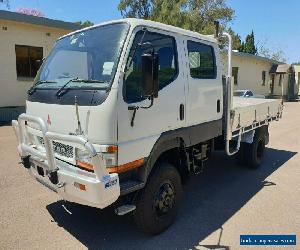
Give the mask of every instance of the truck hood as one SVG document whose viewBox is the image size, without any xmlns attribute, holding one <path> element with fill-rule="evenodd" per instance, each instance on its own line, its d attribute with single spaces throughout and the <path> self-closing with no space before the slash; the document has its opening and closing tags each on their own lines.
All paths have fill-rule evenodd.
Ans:
<svg viewBox="0 0 300 250">
<path fill-rule="evenodd" d="M 78 106 L 81 127 L 86 138 L 93 143 L 102 144 L 111 144 L 117 142 L 117 113 L 115 109 L 116 105 L 116 93 L 112 90 L 109 95 L 109 96 L 101 105 L 95 106 Z M 54 132 L 64 134 L 74 134 L 78 128 L 75 105 L 64 105 L 44 103 L 38 102 L 26 101 L 26 113 L 30 115 L 42 118 L 48 126 L 48 130 Z M 40 129 L 33 124 L 28 125 L 34 128 Z"/>
</svg>

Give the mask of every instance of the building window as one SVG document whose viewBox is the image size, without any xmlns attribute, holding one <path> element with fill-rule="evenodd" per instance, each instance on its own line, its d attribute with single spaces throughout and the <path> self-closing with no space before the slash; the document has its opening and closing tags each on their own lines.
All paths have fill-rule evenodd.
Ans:
<svg viewBox="0 0 300 250">
<path fill-rule="evenodd" d="M 28 78 L 33 78 L 35 77 L 40 65 L 40 61 L 42 60 L 43 56 L 43 48 L 41 47 L 36 47 L 20 45 L 15 45 L 16 61 L 17 78 L 23 77 Z"/>
<path fill-rule="evenodd" d="M 283 85 L 282 84 L 283 75 L 281 73 L 279 76 L 279 86 Z"/>
<path fill-rule="evenodd" d="M 262 85 L 265 86 L 266 78 L 266 71 L 262 71 Z"/>
<path fill-rule="evenodd" d="M 238 69 L 240 68 L 236 67 L 232 67 L 232 75 L 234 79 L 234 85 L 238 85 Z"/>
<path fill-rule="evenodd" d="M 154 52 L 158 54 L 159 60 L 159 70 L 158 74 L 159 86 L 159 90 L 160 90 L 173 82 L 176 78 L 178 73 L 177 58 L 176 43 L 174 37 L 154 32 L 150 32 L 138 31 L 133 42 L 127 63 L 126 67 L 125 80 L 125 98 L 127 103 L 139 102 L 145 99 L 142 94 L 142 87 L 141 83 L 142 79 L 142 71 L 141 59 L 143 54 L 150 53 L 154 50 Z M 141 40 L 143 36 L 143 43 L 148 43 L 152 46 L 137 46 Z"/>
<path fill-rule="evenodd" d="M 200 43 L 189 41 L 187 43 L 189 62 L 190 70 L 190 74 L 192 78 L 205 79 L 215 79 L 216 77 L 216 69 L 214 51 L 213 47 L 211 46 Z"/>
</svg>

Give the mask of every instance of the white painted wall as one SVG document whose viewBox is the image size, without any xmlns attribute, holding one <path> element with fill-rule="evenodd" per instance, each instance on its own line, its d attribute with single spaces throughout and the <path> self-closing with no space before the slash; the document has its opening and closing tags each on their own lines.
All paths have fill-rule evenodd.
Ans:
<svg viewBox="0 0 300 250">
<path fill-rule="evenodd" d="M 295 76 L 295 84 L 296 82 L 295 86 L 296 84 L 295 89 L 295 93 L 298 93 L 298 96 L 300 96 L 300 65 L 294 65 L 293 68 L 294 66 Z"/>
<path fill-rule="evenodd" d="M 233 54 L 232 57 L 232 67 L 239 67 L 238 74 L 238 85 L 234 85 L 234 90 L 241 89 L 239 90 L 245 89 L 249 89 L 253 91 L 257 94 L 268 95 L 270 91 L 269 82 L 270 78 L 269 74 L 272 64 L 271 62 L 262 61 L 254 58 L 237 56 Z M 227 55 L 222 54 L 223 66 L 223 71 L 226 75 L 227 65 Z M 263 85 L 262 76 L 262 71 L 266 71 L 266 76 L 265 85 Z"/>
<path fill-rule="evenodd" d="M 26 92 L 32 84 L 32 81 L 21 81 L 17 79 L 16 66 L 15 45 L 23 45 L 43 47 L 43 57 L 47 56 L 57 38 L 72 31 L 53 28 L 10 21 L 4 20 L 0 20 L 0 91 L 0 107 L 15 106 L 25 106 Z M 7 30 L 3 30 L 2 27 L 7 27 Z M 47 37 L 46 33 L 50 33 L 51 35 Z"/>
<path fill-rule="evenodd" d="M 253 91 L 257 94 L 268 95 L 270 94 L 270 90 L 271 78 L 269 72 L 273 64 L 270 60 L 270 62 L 251 57 L 244 56 L 240 56 L 233 53 L 232 58 L 232 67 L 238 67 L 238 85 L 234 85 L 234 89 L 249 89 Z M 279 75 L 276 73 L 274 81 L 274 90 L 273 95 L 282 95 L 282 87 L 283 89 L 283 95 L 287 95 L 288 91 L 288 74 L 285 74 L 282 80 L 282 86 L 279 85 Z M 298 72 L 300 72 L 300 66 L 294 66 L 296 72 L 296 76 L 295 93 L 300 93 L 299 84 L 300 86 L 300 81 L 298 78 Z M 227 54 L 222 54 L 222 69 L 225 76 L 227 72 Z M 266 76 L 265 85 L 263 85 L 262 76 L 262 71 L 266 71 Z"/>
</svg>

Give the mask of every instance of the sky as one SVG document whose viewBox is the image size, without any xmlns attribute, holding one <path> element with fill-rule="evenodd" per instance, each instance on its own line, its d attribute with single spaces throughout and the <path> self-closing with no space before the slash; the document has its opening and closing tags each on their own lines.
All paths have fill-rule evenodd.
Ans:
<svg viewBox="0 0 300 250">
<path fill-rule="evenodd" d="M 226 0 L 227 5 L 235 10 L 235 16 L 233 21 L 229 24 L 235 32 L 241 35 L 242 39 L 253 30 L 254 31 L 256 43 L 263 44 L 270 49 L 275 51 L 280 49 L 284 51 L 288 63 L 296 62 L 300 61 L 300 0 L 286 0 L 282 1 L 278 0 Z M 88 20 L 97 23 L 114 19 L 122 18 L 120 13 L 117 8 L 119 0 L 86 0 L 84 1 L 76 0 L 10 0 L 10 10 L 14 11 L 19 7 L 26 7 L 39 9 L 49 18 L 62 20 L 71 22 Z M 6 9 L 5 5 L 0 4 L 0 9 Z"/>
</svg>

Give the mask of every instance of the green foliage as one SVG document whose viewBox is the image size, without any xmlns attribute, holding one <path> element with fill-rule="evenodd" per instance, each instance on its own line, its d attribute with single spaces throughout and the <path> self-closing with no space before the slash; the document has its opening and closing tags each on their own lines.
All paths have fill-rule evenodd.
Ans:
<svg viewBox="0 0 300 250">
<path fill-rule="evenodd" d="M 267 40 L 263 41 L 258 41 L 257 46 L 257 53 L 260 57 L 261 56 L 271 59 L 281 62 L 286 62 L 286 57 L 284 51 L 280 48 L 274 48 L 270 49 L 267 43 Z"/>
<path fill-rule="evenodd" d="M 255 39 L 253 29 L 250 35 L 249 33 L 246 37 L 243 50 L 242 52 L 248 53 L 251 54 L 255 54 L 253 55 L 257 54 L 257 49 L 255 45 Z"/>
<path fill-rule="evenodd" d="M 242 52 L 252 54 L 257 54 L 257 49 L 255 45 L 255 39 L 253 30 L 250 34 L 249 33 L 246 37 L 245 41 L 243 43 L 240 36 L 240 35 L 236 33 L 230 28 L 228 29 L 228 33 L 232 36 L 233 50 L 237 50 L 240 52 Z"/>
<path fill-rule="evenodd" d="M 240 35 L 236 33 L 230 28 L 229 27 L 228 32 L 232 37 L 232 45 L 233 50 L 243 51 L 244 49 L 244 43 L 242 43 Z"/>
<path fill-rule="evenodd" d="M 78 24 L 83 28 L 89 27 L 94 25 L 94 23 L 88 20 L 87 20 L 83 22 L 82 21 L 76 22 Z"/>
<path fill-rule="evenodd" d="M 149 0 L 120 0 L 118 8 L 120 10 L 123 17 L 131 17 L 147 19 L 168 24 L 179 27 L 199 32 L 203 34 L 212 34 L 214 31 L 214 20 L 219 20 L 223 27 L 230 21 L 231 21 L 234 15 L 234 10 L 229 7 L 225 4 L 225 0 Z"/>
</svg>

